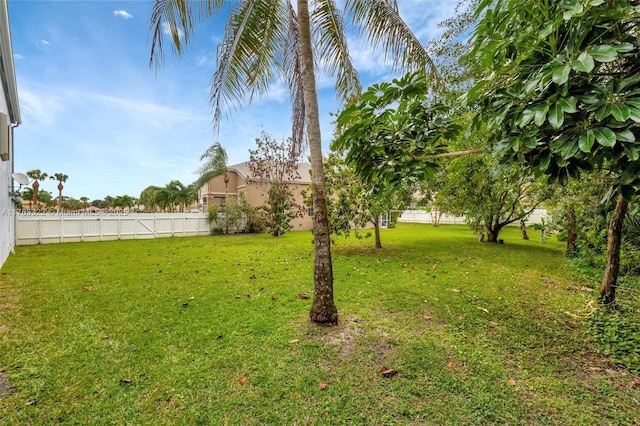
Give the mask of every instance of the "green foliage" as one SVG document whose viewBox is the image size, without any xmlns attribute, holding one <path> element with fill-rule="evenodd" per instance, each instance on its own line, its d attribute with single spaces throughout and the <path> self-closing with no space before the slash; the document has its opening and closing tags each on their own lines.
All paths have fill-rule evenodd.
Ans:
<svg viewBox="0 0 640 426">
<path fill-rule="evenodd" d="M 548 197 L 548 186 L 542 182 L 536 181 L 533 176 L 521 168 L 514 166 L 499 166 L 491 156 L 485 154 L 456 158 L 447 165 L 442 177 L 444 181 L 436 197 L 436 203 L 442 211 L 455 215 L 464 215 L 471 228 L 479 232 L 486 232 L 489 242 L 496 242 L 500 232 L 505 226 L 527 216 L 543 201 Z"/>
<path fill-rule="evenodd" d="M 337 117 L 338 135 L 332 145 L 332 150 L 346 152 L 346 162 L 355 168 L 358 175 L 369 185 L 374 194 L 381 188 L 392 186 L 397 187 L 415 184 L 427 180 L 439 166 L 433 156 L 447 152 L 447 140 L 457 134 L 459 126 L 453 123 L 448 113 L 449 109 L 443 105 L 430 103 L 427 78 L 423 72 L 414 72 L 388 83 L 374 84 L 363 93 L 357 102 L 344 109 Z"/>
<path fill-rule="evenodd" d="M 250 172 L 249 182 L 266 188 L 266 196 L 262 208 L 263 214 L 263 226 L 275 237 L 280 236 L 292 229 L 291 221 L 297 216 L 302 214 L 303 206 L 298 204 L 291 188 L 291 183 L 299 179 L 298 165 L 296 161 L 296 157 L 291 155 L 295 148 L 293 140 L 289 138 L 281 143 L 271 137 L 263 130 L 260 137 L 255 139 L 257 149 L 249 150 L 250 158 L 248 165 Z"/>
<path fill-rule="evenodd" d="M 481 1 L 476 16 L 484 15 L 474 33 L 474 47 L 466 59 L 477 63 L 486 72 L 468 92 L 467 99 L 480 107 L 474 122 L 476 126 L 488 125 L 495 152 L 504 161 L 522 162 L 537 172 L 566 184 L 569 177 L 577 177 L 581 171 L 602 168 L 613 172 L 615 190 L 629 200 L 640 187 L 640 148 L 637 143 L 640 132 L 640 77 L 637 66 L 640 61 L 640 46 L 639 35 L 640 9 L 632 0 L 569 0 L 565 1 L 521 0 Z"/>
<path fill-rule="evenodd" d="M 599 351 L 613 362 L 622 366 L 635 373 L 640 373 L 640 310 L 640 300 L 637 296 L 631 300 L 636 303 L 633 308 L 625 308 L 609 309 L 602 307 L 598 307 L 588 320 L 591 332 Z"/>
<path fill-rule="evenodd" d="M 380 216 L 396 209 L 401 209 L 408 204 L 413 191 L 411 186 L 400 188 L 392 187 L 383 182 L 373 183 L 364 183 L 356 173 L 354 167 L 346 164 L 344 158 L 340 153 L 332 152 L 324 159 L 324 168 L 330 231 L 332 235 L 343 235 L 348 236 L 353 233 L 358 238 L 368 238 L 371 234 L 370 226 L 375 226 Z M 380 241 L 376 243 L 381 246 Z"/>
</svg>

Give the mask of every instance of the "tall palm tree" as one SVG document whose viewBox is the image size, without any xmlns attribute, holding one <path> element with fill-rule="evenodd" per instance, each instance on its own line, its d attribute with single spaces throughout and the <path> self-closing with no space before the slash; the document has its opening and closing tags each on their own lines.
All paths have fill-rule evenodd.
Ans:
<svg viewBox="0 0 640 426">
<path fill-rule="evenodd" d="M 39 203 L 38 196 L 39 186 L 40 186 L 39 182 L 42 181 L 48 177 L 48 174 L 43 172 L 39 169 L 34 169 L 26 172 L 27 176 L 33 179 L 32 187 L 33 191 L 33 197 L 32 199 L 35 205 L 35 208 L 39 208 Z"/>
<path fill-rule="evenodd" d="M 216 142 L 207 149 L 201 156 L 200 160 L 205 162 L 196 172 L 199 176 L 194 183 L 196 190 L 197 191 L 212 179 L 220 175 L 224 175 L 225 191 L 225 204 L 228 197 L 229 172 L 227 166 L 227 161 L 228 159 L 226 151 L 219 142 Z"/>
<path fill-rule="evenodd" d="M 342 18 L 343 12 L 349 13 L 355 25 L 365 30 L 372 45 L 381 47 L 392 56 L 397 65 L 413 69 L 434 69 L 427 52 L 399 15 L 395 0 L 346 0 L 344 11 L 338 9 L 335 0 L 295 0 L 295 6 L 292 0 L 239 0 L 233 3 L 223 39 L 217 49 L 217 69 L 212 79 L 211 98 L 215 126 L 219 124 L 223 107 L 232 104 L 250 102 L 253 97 L 267 92 L 271 83 L 280 77 L 289 84 L 292 106 L 292 136 L 295 148 L 291 155 L 299 155 L 305 135 L 310 149 L 314 211 L 314 295 L 310 315 L 312 321 L 319 324 L 337 324 L 338 314 L 333 298 L 333 279 L 328 220 L 322 160 L 321 136 L 314 63 L 323 64 L 331 74 L 336 75 L 336 94 L 344 99 L 360 94 L 361 88 L 357 73 L 349 56 L 345 26 Z M 156 0 L 151 17 L 150 27 L 153 34 L 150 61 L 150 65 L 158 67 L 163 59 L 163 31 L 167 27 L 171 35 L 175 54 L 180 55 L 195 33 L 195 23 L 221 12 L 227 3 L 222 0 L 205 0 L 198 2 L 186 0 Z"/>
<path fill-rule="evenodd" d="M 68 180 L 68 175 L 60 173 L 56 173 L 52 176 L 50 176 L 50 180 L 55 180 L 59 182 L 57 186 L 58 192 L 59 190 L 57 206 L 57 211 L 60 212 L 62 208 L 62 191 L 64 187 L 63 184 L 64 183 Z"/>
</svg>

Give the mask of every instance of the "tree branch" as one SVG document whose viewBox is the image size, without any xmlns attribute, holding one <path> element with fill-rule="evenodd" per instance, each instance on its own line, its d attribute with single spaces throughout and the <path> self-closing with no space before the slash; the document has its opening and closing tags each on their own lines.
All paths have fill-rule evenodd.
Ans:
<svg viewBox="0 0 640 426">
<path fill-rule="evenodd" d="M 483 152 L 483 149 L 470 149 L 468 150 L 449 152 L 439 154 L 429 155 L 421 157 L 413 154 L 408 154 L 412 159 L 416 161 L 426 161 L 443 158 L 453 158 L 466 155 L 478 154 Z"/>
</svg>

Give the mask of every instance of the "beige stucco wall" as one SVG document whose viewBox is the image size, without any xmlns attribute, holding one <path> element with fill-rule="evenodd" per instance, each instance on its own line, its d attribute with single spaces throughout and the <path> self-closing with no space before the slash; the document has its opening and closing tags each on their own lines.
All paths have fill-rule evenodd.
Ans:
<svg viewBox="0 0 640 426">
<path fill-rule="evenodd" d="M 262 206 L 267 196 L 268 186 L 255 183 L 247 184 L 244 178 L 234 171 L 230 171 L 229 176 L 228 193 L 230 202 L 237 202 L 239 195 L 244 194 L 248 203 L 254 207 Z M 218 176 L 209 181 L 201 190 L 201 198 L 200 203 L 202 203 L 202 198 L 207 198 L 207 205 L 218 204 L 220 200 L 224 198 L 225 192 L 224 176 Z M 302 217 L 296 217 L 292 222 L 292 230 L 307 231 L 313 229 L 313 219 L 309 216 L 305 207 Z M 295 199 L 297 204 L 304 205 L 304 200 L 301 191 L 306 190 L 309 186 L 305 184 L 292 184 Z"/>
</svg>

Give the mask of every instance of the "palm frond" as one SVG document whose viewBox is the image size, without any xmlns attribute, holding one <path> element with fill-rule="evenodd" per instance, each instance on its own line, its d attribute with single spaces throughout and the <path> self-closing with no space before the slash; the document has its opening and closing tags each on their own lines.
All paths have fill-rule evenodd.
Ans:
<svg viewBox="0 0 640 426">
<path fill-rule="evenodd" d="M 219 142 L 216 142 L 205 151 L 199 159 L 206 162 L 196 170 L 198 177 L 194 184 L 198 188 L 202 187 L 208 181 L 217 176 L 224 174 L 227 170 L 227 163 L 228 157 L 226 151 Z"/>
<path fill-rule="evenodd" d="M 189 0 L 156 0 L 154 4 L 149 22 L 149 27 L 152 34 L 151 52 L 149 66 L 157 70 L 164 61 L 164 33 L 168 32 L 173 42 L 172 47 L 174 54 L 180 56 L 194 33 L 194 24 L 212 16 L 218 10 L 224 6 L 224 0 L 201 0 L 197 1 Z M 199 8 L 193 7 L 199 4 Z"/>
<path fill-rule="evenodd" d="M 336 7 L 334 0 L 318 0 L 316 8 L 312 11 L 311 18 L 314 38 L 318 43 L 315 53 L 317 58 L 321 58 L 323 64 L 331 75 L 336 75 L 336 92 L 339 98 L 345 100 L 354 95 L 359 95 L 362 90 L 357 71 L 353 66 L 348 50 L 346 33 L 342 14 Z"/>
<path fill-rule="evenodd" d="M 213 77 L 210 98 L 211 107 L 214 112 L 214 127 L 218 127 L 224 107 L 251 102 L 254 96 L 265 94 L 279 69 L 278 58 L 286 39 L 286 10 L 281 0 L 241 0 L 237 7 L 232 8 L 223 39 L 217 50 L 217 69 Z"/>
<path fill-rule="evenodd" d="M 401 67 L 410 70 L 426 70 L 435 78 L 437 78 L 436 68 L 427 51 L 410 29 L 404 20 L 400 17 L 395 0 L 347 0 L 346 8 L 352 16 L 353 23 L 359 27 L 362 31 L 367 33 L 368 40 L 374 48 L 382 47 L 386 60 L 390 55 L 396 69 Z"/>
<path fill-rule="evenodd" d="M 291 3 L 287 2 L 288 6 L 287 10 L 288 14 L 288 30 L 287 37 L 284 48 L 282 64 L 283 74 L 289 88 L 292 108 L 292 142 L 291 146 L 292 150 L 290 154 L 293 158 L 298 158 L 301 154 L 305 139 L 305 112 L 304 93 L 302 79 L 302 73 L 300 59 L 300 46 L 299 31 L 297 15 Z"/>
</svg>

